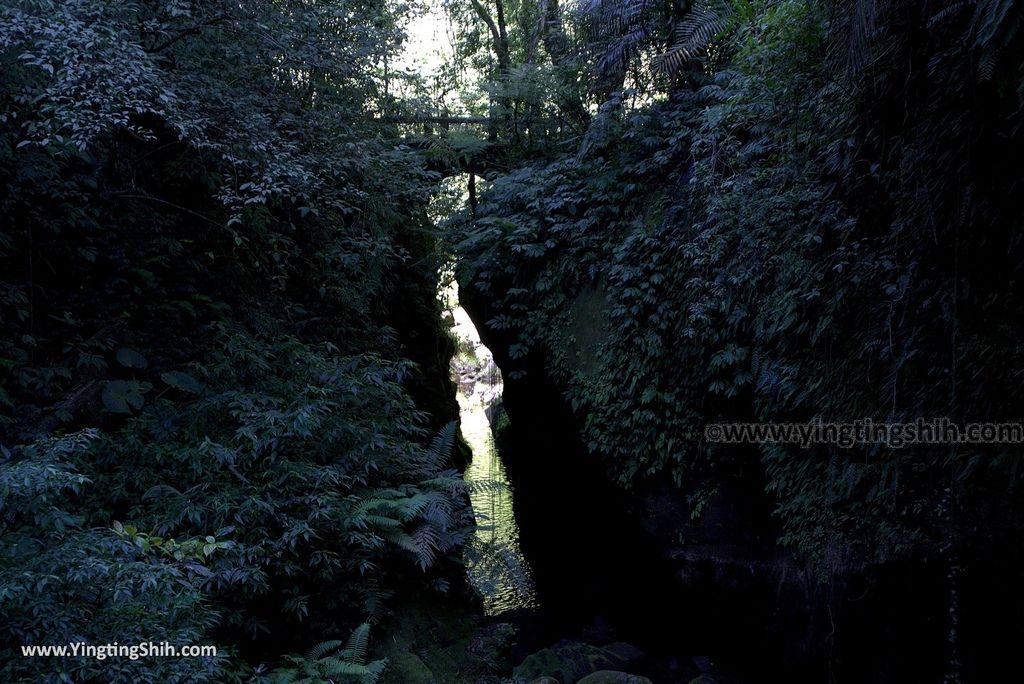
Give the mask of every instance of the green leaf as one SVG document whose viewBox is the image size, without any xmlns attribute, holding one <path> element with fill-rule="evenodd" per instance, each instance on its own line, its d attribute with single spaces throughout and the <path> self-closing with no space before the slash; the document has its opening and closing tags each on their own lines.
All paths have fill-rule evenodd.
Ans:
<svg viewBox="0 0 1024 684">
<path fill-rule="evenodd" d="M 138 352 L 129 348 L 124 347 L 119 349 L 116 355 L 117 361 L 122 365 L 129 368 L 140 369 L 145 369 L 148 365 L 148 361 Z"/>
<path fill-rule="evenodd" d="M 170 371 L 161 374 L 161 379 L 167 384 L 176 389 L 193 394 L 200 394 L 203 390 L 203 385 L 191 375 L 177 371 Z"/>
<path fill-rule="evenodd" d="M 145 402 L 144 393 L 148 388 L 142 383 L 114 380 L 106 383 L 102 392 L 102 400 L 106 409 L 112 412 L 129 414 L 142 408 Z"/>
</svg>

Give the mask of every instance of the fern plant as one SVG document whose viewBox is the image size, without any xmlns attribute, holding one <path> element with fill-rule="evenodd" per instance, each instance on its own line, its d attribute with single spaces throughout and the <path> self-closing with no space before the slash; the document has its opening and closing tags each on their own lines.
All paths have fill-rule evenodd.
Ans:
<svg viewBox="0 0 1024 684">
<path fill-rule="evenodd" d="M 660 12 L 660 6 L 652 0 L 585 0 L 580 7 L 581 19 L 592 49 L 597 53 L 594 69 L 599 79 L 623 73 L 638 54 L 650 46 L 659 24 L 657 16 Z"/>
<path fill-rule="evenodd" d="M 272 671 L 264 680 L 266 684 L 340 684 L 344 682 L 363 684 L 375 684 L 387 665 L 386 658 L 367 662 L 370 626 L 367 622 L 357 627 L 346 642 L 338 640 L 328 640 L 315 645 L 303 656 L 291 656 L 285 659 L 291 664 Z"/>
<path fill-rule="evenodd" d="M 723 0 L 699 0 L 683 18 L 673 27 L 673 41 L 666 50 L 657 56 L 653 62 L 655 69 L 663 73 L 672 74 L 683 69 L 687 62 L 699 59 L 706 55 L 713 42 L 728 32 L 734 24 L 737 13 L 733 5 Z"/>
<path fill-rule="evenodd" d="M 664 6 L 651 0 L 588 0 L 581 7 L 585 27 L 596 52 L 595 70 L 600 79 L 623 73 L 645 53 L 651 53 L 650 65 L 655 74 L 671 76 L 683 70 L 687 64 L 707 58 L 709 50 L 716 41 L 724 38 L 740 21 L 752 17 L 756 11 L 749 0 L 695 0 L 681 16 L 666 15 Z"/>
<path fill-rule="evenodd" d="M 386 544 L 407 552 L 423 570 L 433 565 L 438 556 L 463 544 L 472 529 L 466 520 L 465 499 L 470 487 L 454 469 L 442 469 L 449 463 L 458 425 L 452 422 L 441 428 L 427 447 L 405 467 L 407 476 L 420 479 L 417 484 L 372 490 L 354 503 L 352 514 L 353 539 L 366 548 L 379 548 Z"/>
<path fill-rule="evenodd" d="M 972 15 L 969 30 L 969 38 L 978 55 L 978 74 L 984 81 L 992 78 L 1000 59 L 1019 35 L 1024 24 L 1024 9 L 1018 0 L 979 0 Z"/>
</svg>

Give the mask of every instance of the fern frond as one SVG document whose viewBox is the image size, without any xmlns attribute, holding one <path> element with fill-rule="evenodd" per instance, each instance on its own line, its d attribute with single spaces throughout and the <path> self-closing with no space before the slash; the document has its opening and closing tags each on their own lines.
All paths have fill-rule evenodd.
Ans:
<svg viewBox="0 0 1024 684">
<path fill-rule="evenodd" d="M 980 0 L 972 18 L 970 28 L 974 48 L 980 52 L 978 64 L 978 75 L 981 80 L 990 80 L 994 75 L 999 59 L 1021 30 L 1024 14 L 1017 0 Z"/>
<path fill-rule="evenodd" d="M 598 73 L 608 74 L 623 69 L 646 41 L 648 34 L 646 27 L 638 26 L 627 31 L 609 43 L 597 64 Z"/>
<path fill-rule="evenodd" d="M 441 428 L 435 435 L 427 449 L 425 454 L 428 465 L 433 471 L 441 470 L 449 460 L 451 455 L 458 429 L 458 423 L 455 421 L 451 421 Z"/>
<path fill-rule="evenodd" d="M 335 657 L 323 658 L 318 663 L 318 673 L 326 678 L 343 677 L 364 677 L 366 673 L 366 668 L 364 665 L 352 662 Z"/>
<path fill-rule="evenodd" d="M 437 497 L 434 501 L 427 506 L 422 515 L 422 519 L 426 522 L 445 529 L 452 525 L 453 502 L 446 497 Z"/>
<path fill-rule="evenodd" d="M 344 643 L 340 640 L 329 640 L 320 643 L 312 647 L 305 656 L 307 661 L 315 661 L 323 658 L 340 648 Z"/>
<path fill-rule="evenodd" d="M 383 614 L 386 602 L 394 595 L 393 591 L 383 589 L 375 578 L 368 579 L 368 586 L 362 591 L 363 595 L 363 606 L 370 622 L 374 622 L 380 618 Z"/>
<path fill-rule="evenodd" d="M 320 684 L 324 682 L 350 681 L 357 678 L 362 684 L 374 684 L 379 678 L 387 663 L 386 658 L 367 663 L 366 659 L 368 651 L 370 624 L 364 623 L 355 628 L 343 649 L 341 640 L 325 641 L 312 647 L 304 658 L 292 655 L 285 658 L 287 666 L 279 668 L 269 674 L 268 681 L 272 684 Z"/>
<path fill-rule="evenodd" d="M 1017 0 L 979 0 L 971 22 L 971 33 L 974 37 L 974 47 L 982 49 L 994 48 L 1002 49 L 1007 41 L 1003 40 L 1002 36 L 1013 27 L 1010 25 L 1019 20 L 1019 12 L 1011 12 L 1017 4 Z"/>
<path fill-rule="evenodd" d="M 621 72 L 626 69 L 630 61 L 651 42 L 651 37 L 657 25 L 657 4 L 651 0 L 587 0 L 580 7 L 584 29 L 589 35 L 591 44 L 598 50 L 598 58 L 595 64 L 595 71 L 603 76 Z"/>
<path fill-rule="evenodd" d="M 371 527 L 375 526 L 388 528 L 399 527 L 402 523 L 395 519 L 382 515 L 374 514 L 370 514 L 361 517 L 356 523 L 358 527 Z"/>
<path fill-rule="evenodd" d="M 339 654 L 342 657 L 361 665 L 365 663 L 369 643 L 370 627 L 369 623 L 363 623 L 354 629 L 345 647 Z"/>
<path fill-rule="evenodd" d="M 365 676 L 367 684 L 372 684 L 377 681 L 386 668 L 387 663 L 387 659 L 379 659 L 370 663 L 365 666 L 366 674 Z"/>
<path fill-rule="evenodd" d="M 674 32 L 674 43 L 663 53 L 654 59 L 654 67 L 662 73 L 672 73 L 679 70 L 686 62 L 697 58 L 705 53 L 714 40 L 730 28 L 732 15 L 731 6 L 719 0 L 697 3 L 677 25 Z"/>
<path fill-rule="evenodd" d="M 926 24 L 928 28 L 932 28 L 937 25 L 949 19 L 966 7 L 970 3 L 966 0 L 959 0 L 951 3 L 930 17 Z"/>
<path fill-rule="evenodd" d="M 433 525 L 427 524 L 422 524 L 413 532 L 412 537 L 414 543 L 418 550 L 417 554 L 420 561 L 420 565 L 422 569 L 426 569 L 435 559 L 436 550 L 440 547 L 440 541 L 441 537 L 439 532 Z"/>
<path fill-rule="evenodd" d="M 418 561 L 422 560 L 419 553 L 419 548 L 414 540 L 405 530 L 397 529 L 395 530 L 384 530 L 379 533 L 384 540 L 416 556 Z"/>
<path fill-rule="evenodd" d="M 622 33 L 639 20 L 655 4 L 649 0 L 584 0 L 580 6 L 580 12 L 586 19 L 591 29 L 592 37 L 599 37 L 617 33 Z"/>
<path fill-rule="evenodd" d="M 353 517 L 362 517 L 368 515 L 373 511 L 378 511 L 381 509 L 393 509 L 397 507 L 399 498 L 406 494 L 398 490 L 380 489 L 370 493 L 370 495 L 360 500 L 353 508 L 352 513 Z"/>
<path fill-rule="evenodd" d="M 977 69 L 979 79 L 983 81 L 989 81 L 995 72 L 999 54 L 995 51 L 988 51 L 982 55 L 979 61 Z"/>
</svg>

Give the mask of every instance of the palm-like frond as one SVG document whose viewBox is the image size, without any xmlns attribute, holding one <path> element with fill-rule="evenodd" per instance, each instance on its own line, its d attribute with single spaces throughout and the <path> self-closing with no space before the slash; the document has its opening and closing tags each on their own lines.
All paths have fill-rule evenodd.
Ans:
<svg viewBox="0 0 1024 684">
<path fill-rule="evenodd" d="M 678 71 L 688 62 L 702 57 L 717 38 L 732 28 L 735 23 L 736 10 L 726 0 L 698 0 L 671 29 L 671 38 L 667 37 L 664 28 L 669 20 L 664 14 L 664 8 L 651 0 L 588 0 L 580 6 L 592 43 L 600 49 L 596 62 L 596 71 L 603 75 L 623 70 L 641 52 L 653 50 L 668 40 L 668 47 L 654 58 L 653 67 L 658 73 L 669 74 Z"/>
<path fill-rule="evenodd" d="M 651 0 L 584 0 L 580 7 L 582 23 L 592 45 L 598 52 L 595 68 L 598 74 L 606 75 L 624 70 L 632 58 L 650 43 L 650 37 L 654 28 L 656 4 Z"/>
<path fill-rule="evenodd" d="M 597 62 L 597 71 L 602 74 L 611 73 L 623 69 L 646 42 L 648 31 L 645 26 L 634 26 L 620 35 L 610 40 L 606 45 Z"/>
<path fill-rule="evenodd" d="M 699 58 L 705 54 L 715 38 L 726 32 L 732 25 L 733 12 L 731 6 L 721 0 L 710 0 L 696 3 L 690 11 L 674 28 L 674 41 L 665 52 L 655 58 L 654 65 L 657 70 L 663 73 L 675 73 L 687 62 Z"/>
<path fill-rule="evenodd" d="M 592 33 L 597 32 L 601 35 L 623 32 L 636 23 L 655 5 L 651 0 L 584 0 L 580 6 L 580 11 L 587 20 L 588 27 Z"/>
</svg>

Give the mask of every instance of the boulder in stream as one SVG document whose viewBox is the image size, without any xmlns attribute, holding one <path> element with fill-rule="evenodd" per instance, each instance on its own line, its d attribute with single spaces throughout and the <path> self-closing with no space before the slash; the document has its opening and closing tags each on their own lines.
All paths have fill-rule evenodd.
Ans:
<svg viewBox="0 0 1024 684">
<path fill-rule="evenodd" d="M 651 680 L 645 677 L 626 673 L 620 671 L 602 670 L 590 674 L 579 680 L 576 684 L 653 684 Z"/>
<path fill-rule="evenodd" d="M 557 678 L 561 682 L 572 684 L 587 675 L 598 671 L 618 667 L 618 658 L 613 654 L 593 645 L 572 641 L 563 641 L 550 648 L 543 649 L 525 658 L 521 664 L 514 669 L 514 681 L 520 683 L 532 682 L 537 679 L 546 676 Z"/>
<path fill-rule="evenodd" d="M 638 648 L 626 642 L 613 642 L 602 647 L 602 650 L 611 656 L 617 661 L 616 668 L 622 670 L 628 670 L 640 663 L 646 658 L 646 654 Z"/>
</svg>

